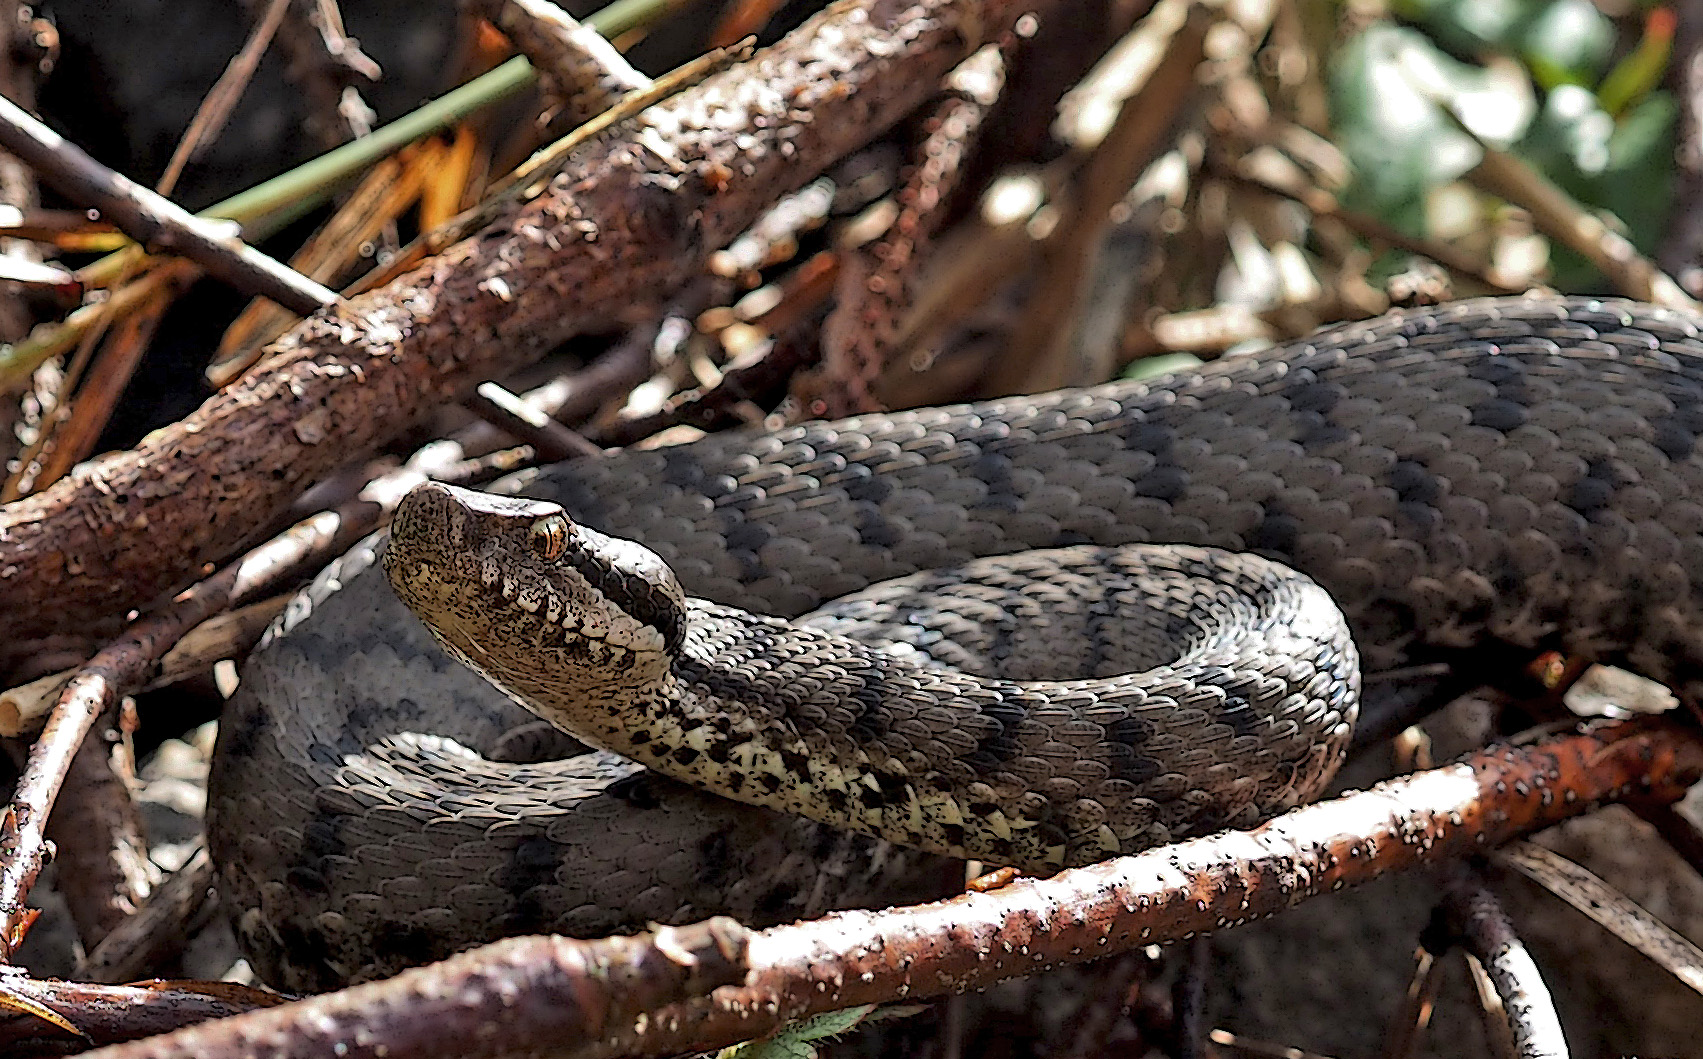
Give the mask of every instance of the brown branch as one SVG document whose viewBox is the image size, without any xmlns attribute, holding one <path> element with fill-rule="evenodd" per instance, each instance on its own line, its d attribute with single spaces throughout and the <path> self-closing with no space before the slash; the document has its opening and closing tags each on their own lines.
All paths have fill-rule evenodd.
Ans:
<svg viewBox="0 0 1703 1059">
<path fill-rule="evenodd" d="M 556 937 L 511 938 L 389 979 L 92 1053 L 105 1059 L 187 1056 L 209 1059 L 243 1056 L 300 1057 L 346 1056 L 350 1059 L 436 1059 L 451 1042 L 459 1059 L 567 1053 L 570 1043 L 602 1039 L 672 1001 L 699 996 L 718 986 L 739 981 L 747 972 L 747 932 L 732 919 L 719 918 L 682 928 L 661 927 L 653 934 L 585 941 Z"/>
<path fill-rule="evenodd" d="M 375 164 L 331 216 L 291 257 L 290 266 L 314 280 L 333 285 L 360 259 L 363 246 L 369 246 L 419 198 L 427 166 L 420 158 L 442 157 L 446 150 L 429 139 Z M 206 378 L 216 388 L 229 384 L 260 360 L 267 346 L 296 323 L 298 316 L 268 301 L 255 299 L 227 328 L 206 370 Z"/>
<path fill-rule="evenodd" d="M 1292 812 L 1250 832 L 1229 832 L 938 903 L 907 908 L 845 912 L 750 935 L 744 984 L 653 1012 L 634 999 L 632 1021 L 603 1020 L 596 1034 L 553 1040 L 556 1055 L 569 1059 L 607 1059 L 703 1051 L 768 1034 L 788 1020 L 863 1004 L 928 998 L 988 986 L 997 981 L 1206 933 L 1279 912 L 1309 898 L 1405 869 L 1459 859 L 1582 812 L 1595 803 L 1628 796 L 1675 801 L 1703 774 L 1703 733 L 1673 723 L 1646 721 L 1600 723 L 1525 746 L 1486 749 L 1464 761 Z M 329 1055 L 341 1032 L 347 1056 L 375 1056 L 377 1045 L 407 1045 L 412 1036 L 394 1042 L 371 1030 L 373 1018 L 409 1028 L 440 1015 L 443 996 L 486 987 L 492 975 L 508 973 L 513 946 L 555 944 L 546 938 L 503 942 L 417 971 L 289 1006 L 194 1028 L 106 1054 L 102 1058 Z M 505 1021 L 508 1049 L 478 1055 L 525 1055 L 537 1031 L 541 997 L 557 1003 L 555 991 L 515 992 Z"/>
<path fill-rule="evenodd" d="M 872 388 L 902 348 L 897 340 L 905 314 L 911 307 L 916 274 L 964 172 L 964 162 L 976 144 L 983 123 L 999 99 L 1004 80 L 1004 56 L 998 51 L 987 47 L 955 70 L 950 80 L 955 91 L 930 115 L 903 184 L 894 197 L 899 211 L 885 233 L 865 245 L 841 250 L 836 304 L 821 329 L 822 366 L 795 379 L 792 391 L 803 413 L 810 418 L 836 418 L 879 409 Z"/>
<path fill-rule="evenodd" d="M 552 117 L 552 123 L 575 127 L 616 103 L 624 94 L 647 87 L 652 80 L 632 67 L 610 42 L 593 28 L 582 24 L 549 0 L 487 0 L 479 5 L 479 13 L 503 31 L 539 72 L 541 87 L 562 112 Z"/>
<path fill-rule="evenodd" d="M 140 906 L 158 880 L 160 874 L 149 859 L 141 813 L 134 796 L 134 764 L 129 743 L 103 724 L 104 730 L 87 739 L 74 757 L 65 781 L 65 798 L 61 811 L 51 818 L 46 833 L 57 849 L 57 888 L 65 900 L 84 950 L 92 949 Z"/>
<path fill-rule="evenodd" d="M 335 293 L 252 248 L 229 233 L 228 226 L 195 217 L 171 201 L 110 170 L 14 104 L 0 96 L 0 145 L 11 151 L 68 198 L 92 206 L 138 242 L 181 255 L 244 293 L 266 296 L 304 316 L 338 300 Z"/>
<path fill-rule="evenodd" d="M 257 988 L 224 983 L 157 982 L 144 985 L 118 986 L 30 979 L 19 975 L 0 978 L 0 1051 L 9 1056 L 62 1054 L 71 1035 L 18 1008 L 41 1005 L 83 1033 L 92 1044 L 106 1044 L 159 1034 L 210 1019 L 218 1019 L 286 1002 L 287 998 Z"/>
<path fill-rule="evenodd" d="M 1641 255 L 1628 239 L 1608 226 L 1600 216 L 1584 208 L 1557 186 L 1515 156 L 1482 144 L 1482 161 L 1464 177 L 1468 182 L 1528 211 L 1537 230 L 1585 257 L 1625 296 L 1674 308 L 1697 309 L 1701 306 L 1653 263 Z"/>
<path fill-rule="evenodd" d="M 96 983 L 119 983 L 140 979 L 183 950 L 197 922 L 204 919 L 211 910 L 214 881 L 213 866 L 205 847 L 198 848 L 183 866 L 160 883 L 134 913 L 114 926 L 78 965 L 76 977 Z"/>
<path fill-rule="evenodd" d="M 1447 890 L 1439 910 L 1451 941 L 1458 942 L 1475 961 L 1501 1012 L 1486 1006 L 1485 1013 L 1490 1038 L 1506 1040 L 1515 1059 L 1566 1059 L 1569 1053 L 1553 1000 L 1536 966 L 1501 905 L 1476 874 L 1462 871 Z"/>
<path fill-rule="evenodd" d="M 0 514 L 0 638 L 88 628 L 187 581 L 201 564 L 230 553 L 256 524 L 275 516 L 304 487 L 375 448 L 443 401 L 539 356 L 574 334 L 618 328 L 699 275 L 705 255 L 743 230 L 780 191 L 800 184 L 912 110 L 968 52 L 1040 4 L 1029 0 L 869 0 L 835 4 L 773 47 L 643 113 L 620 135 L 606 135 L 583 145 L 536 198 L 506 205 L 491 226 L 384 287 L 306 321 L 277 344 L 270 363 L 223 391 L 178 425 L 156 432 L 135 450 L 107 457 Z"/>
</svg>

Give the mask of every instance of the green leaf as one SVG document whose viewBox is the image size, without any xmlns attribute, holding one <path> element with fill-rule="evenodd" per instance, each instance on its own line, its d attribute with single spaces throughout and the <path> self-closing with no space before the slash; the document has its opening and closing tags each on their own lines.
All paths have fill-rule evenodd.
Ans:
<svg viewBox="0 0 1703 1059">
<path fill-rule="evenodd" d="M 1547 89 L 1563 84 L 1593 84 L 1606 66 L 1615 45 L 1615 29 L 1612 21 L 1588 0 L 1554 0 L 1544 6 L 1517 34 L 1516 49 L 1531 69 L 1537 82 Z"/>
<path fill-rule="evenodd" d="M 790 1023 L 771 1036 L 729 1047 L 719 1053 L 716 1059 L 816 1059 L 816 1043 L 843 1034 L 863 1023 L 911 1016 L 924 1010 L 922 1006 L 890 1005 L 879 1009 L 874 1005 L 865 1005 L 826 1013 L 804 1021 Z"/>
<path fill-rule="evenodd" d="M 1180 352 L 1173 352 L 1146 357 L 1132 362 L 1122 374 L 1122 378 L 1132 380 L 1148 379 L 1201 366 L 1203 361 L 1192 353 Z"/>
<path fill-rule="evenodd" d="M 1338 142 L 1353 165 L 1354 177 L 1343 197 L 1348 207 L 1377 214 L 1404 231 L 1424 235 L 1426 193 L 1461 176 L 1479 161 L 1479 148 L 1440 108 L 1445 103 L 1477 134 L 1499 144 L 1513 141 L 1524 131 L 1535 109 L 1531 84 L 1507 63 L 1495 70 L 1480 69 L 1447 56 L 1416 30 L 1377 22 L 1339 49 L 1333 59 L 1330 77 L 1332 110 Z"/>
</svg>

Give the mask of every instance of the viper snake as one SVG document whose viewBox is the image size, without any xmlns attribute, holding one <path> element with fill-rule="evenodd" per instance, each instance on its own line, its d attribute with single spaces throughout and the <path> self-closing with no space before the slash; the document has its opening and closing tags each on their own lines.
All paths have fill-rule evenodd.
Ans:
<svg viewBox="0 0 1703 1059">
<path fill-rule="evenodd" d="M 504 934 L 535 930 L 590 935 L 725 912 L 759 923 L 932 893 L 945 877 L 941 859 L 856 832 L 944 854 L 1039 867 L 1076 863 L 1207 829 L 1246 824 L 1316 794 L 1343 752 L 1355 708 L 1356 648 L 1368 675 L 1363 723 L 1375 725 L 1425 681 L 1378 682 L 1389 671 L 1471 675 L 1488 651 L 1547 648 L 1629 666 L 1696 702 L 1703 654 L 1703 453 L 1703 318 L 1622 301 L 1485 299 L 1391 314 L 1155 381 L 727 435 L 554 466 L 501 484 L 495 497 L 425 486 L 403 503 L 391 542 L 368 540 L 297 597 L 250 661 L 222 725 L 210 783 L 209 840 L 245 951 L 268 981 L 303 990 L 390 972 Z M 533 715 L 444 653 L 432 634 L 537 714 Z M 633 760 L 754 803 L 740 804 L 658 776 Z M 757 615 L 795 616 L 848 596 L 802 625 Z M 432 633 L 392 594 L 381 566 Z M 537 718 L 569 726 L 589 750 Z"/>
</svg>

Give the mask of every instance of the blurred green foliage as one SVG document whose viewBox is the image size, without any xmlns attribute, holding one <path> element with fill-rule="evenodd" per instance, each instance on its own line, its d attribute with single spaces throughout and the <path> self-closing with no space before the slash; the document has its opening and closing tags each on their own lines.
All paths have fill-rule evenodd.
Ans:
<svg viewBox="0 0 1703 1059">
<path fill-rule="evenodd" d="M 1329 87 L 1337 142 L 1353 165 L 1354 177 L 1343 201 L 1415 235 L 1427 235 L 1427 198 L 1433 190 L 1460 177 L 1476 165 L 1481 151 L 1456 121 L 1493 146 L 1515 153 L 1584 205 L 1613 214 L 1642 253 L 1654 253 L 1672 208 L 1672 165 L 1678 107 L 1661 85 L 1670 59 L 1673 15 L 1658 7 L 1642 18 L 1610 19 L 1588 0 L 1393 0 L 1392 13 L 1407 23 L 1374 22 L 1338 48 L 1331 59 Z M 1601 278 L 1592 267 L 1566 249 L 1551 247 L 1551 283 L 1565 290 L 1600 290 Z"/>
</svg>

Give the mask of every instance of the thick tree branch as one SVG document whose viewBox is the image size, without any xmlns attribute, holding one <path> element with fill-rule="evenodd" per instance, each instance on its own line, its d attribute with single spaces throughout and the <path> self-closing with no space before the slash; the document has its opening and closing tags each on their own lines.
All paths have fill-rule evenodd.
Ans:
<svg viewBox="0 0 1703 1059">
<path fill-rule="evenodd" d="M 136 449 L 97 461 L 40 494 L 0 511 L 0 637 L 87 628 L 189 581 L 202 564 L 228 554 L 307 486 L 380 445 L 428 410 L 493 376 L 528 362 L 572 335 L 629 324 L 701 271 L 703 258 L 742 231 L 782 191 L 799 185 L 904 116 L 936 91 L 941 77 L 975 48 L 1042 3 L 1031 0 L 868 0 L 834 5 L 770 49 L 644 112 L 620 130 L 584 144 L 537 198 L 509 205 L 491 226 L 387 285 L 306 320 L 275 346 L 271 361 Z"/>
<path fill-rule="evenodd" d="M 845 912 L 750 935 L 745 981 L 661 1010 L 642 1010 L 627 1022 L 606 1018 L 594 1034 L 553 1037 L 551 1054 L 566 1059 L 607 1059 L 704 1051 L 768 1034 L 786 1021 L 853 1006 L 958 993 L 1038 971 L 1198 935 L 1276 913 L 1315 896 L 1397 871 L 1461 858 L 1580 813 L 1595 803 L 1618 797 L 1676 801 L 1703 772 L 1703 735 L 1689 727 L 1657 721 L 1605 722 L 1527 746 L 1486 749 L 1465 761 L 1289 813 L 1253 831 L 1221 834 L 934 904 L 874 912 Z M 409 1028 L 408 1042 L 423 1018 L 442 1018 L 440 996 L 483 987 L 491 976 L 511 966 L 516 945 L 550 940 L 525 938 L 471 951 L 444 963 L 292 1005 L 191 1028 L 100 1054 L 105 1059 L 235 1056 L 284 1057 L 328 1054 L 340 1040 L 344 1056 L 409 1055 L 370 1029 L 375 1018 Z M 535 1055 L 539 1021 L 558 1018 L 538 1002 L 554 995 L 518 987 L 501 1035 L 508 1047 L 479 1055 Z"/>
<path fill-rule="evenodd" d="M 738 981 L 746 971 L 747 933 L 735 920 L 720 918 L 681 928 L 661 927 L 651 934 L 586 941 L 557 937 L 511 938 L 386 980 L 118 1046 L 100 1054 L 110 1059 L 176 1056 L 217 1059 L 259 1056 L 307 1059 L 334 1055 L 358 1059 L 425 1059 L 452 1054 L 464 1059 L 567 1054 L 572 1042 L 600 1039 L 674 1000 L 703 995 L 717 986 Z"/>
</svg>

